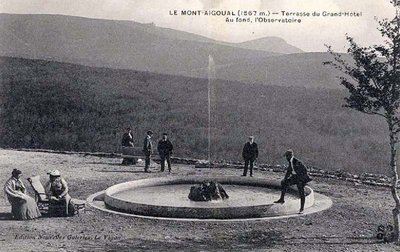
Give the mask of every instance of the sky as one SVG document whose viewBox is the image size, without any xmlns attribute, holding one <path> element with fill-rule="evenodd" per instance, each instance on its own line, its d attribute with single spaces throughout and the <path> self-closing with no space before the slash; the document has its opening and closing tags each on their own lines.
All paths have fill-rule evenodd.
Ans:
<svg viewBox="0 0 400 252">
<path fill-rule="evenodd" d="M 344 52 L 348 45 L 345 39 L 346 33 L 355 38 L 356 41 L 362 45 L 380 44 L 383 40 L 377 28 L 378 22 L 374 19 L 393 18 L 395 14 L 395 10 L 388 0 L 238 0 L 0 0 L 0 13 L 37 14 L 60 14 L 104 19 L 129 20 L 144 23 L 153 23 L 160 27 L 165 27 L 198 34 L 215 39 L 230 42 L 241 42 L 271 36 L 283 38 L 289 43 L 307 52 L 320 51 L 326 51 L 324 44 L 331 45 L 335 51 Z M 215 10 L 236 12 L 241 11 L 252 11 L 270 13 L 276 12 L 280 14 L 263 18 L 292 18 L 301 19 L 301 23 L 265 23 L 256 22 L 255 18 L 251 17 L 252 23 L 235 22 L 227 23 L 224 16 L 192 16 L 170 15 L 175 9 L 179 15 L 184 10 Z M 345 12 L 363 13 L 360 17 L 322 17 L 323 10 L 330 13 Z M 319 12 L 321 16 L 313 17 L 282 16 L 282 11 L 289 12 Z"/>
</svg>

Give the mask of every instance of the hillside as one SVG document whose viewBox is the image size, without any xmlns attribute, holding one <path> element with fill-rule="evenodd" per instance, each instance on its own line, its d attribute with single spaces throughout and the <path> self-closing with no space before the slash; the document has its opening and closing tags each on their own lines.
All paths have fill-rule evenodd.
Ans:
<svg viewBox="0 0 400 252">
<path fill-rule="evenodd" d="M 284 79 L 280 82 L 272 82 L 272 85 L 287 85 L 293 79 L 307 86 L 309 78 L 311 88 L 319 83 L 326 83 L 331 86 L 331 75 L 321 75 L 322 62 L 327 58 L 318 56 L 316 59 L 313 54 L 287 55 L 287 53 L 302 53 L 300 49 L 288 44 L 282 39 L 274 37 L 267 37 L 240 43 L 230 43 L 214 40 L 190 33 L 159 27 L 152 24 L 144 24 L 127 21 L 118 21 L 56 15 L 30 15 L 0 14 L 0 56 L 18 57 L 34 59 L 41 59 L 80 64 L 89 66 L 128 69 L 175 75 L 207 78 L 208 56 L 213 55 L 216 66 L 223 71 L 217 72 L 218 78 L 230 80 L 265 83 L 265 68 L 273 63 L 275 67 L 269 69 L 273 81 L 275 77 L 287 76 L 288 80 Z M 293 67 L 293 56 L 297 59 L 293 74 L 287 71 L 288 67 Z M 309 70 L 307 78 L 299 76 L 297 72 L 303 73 Z M 272 56 L 282 55 L 286 55 L 278 58 Z"/>
<path fill-rule="evenodd" d="M 1 112 L 0 117 L 0 145 L 6 147 L 49 148 L 51 149 L 97 151 L 118 151 L 121 134 L 127 125 L 133 126 L 135 143 L 140 145 L 146 131 L 151 128 L 155 133 L 155 140 L 159 138 L 164 131 L 169 132 L 172 140 L 175 144 L 177 156 L 203 158 L 207 157 L 207 80 L 127 70 L 117 70 L 37 60 L 31 60 L 2 57 L 0 63 Z M 213 104 L 212 155 L 213 159 L 240 160 L 241 149 L 249 134 L 255 135 L 260 148 L 260 163 L 282 163 L 282 152 L 292 147 L 307 164 L 330 170 L 342 169 L 357 173 L 366 172 L 387 173 L 387 141 L 385 124 L 374 117 L 361 114 L 342 107 L 345 94 L 343 90 L 272 86 L 219 80 L 213 82 L 215 90 Z"/>
<path fill-rule="evenodd" d="M 342 88 L 337 77 L 343 75 L 333 68 L 323 64 L 323 63 L 334 59 L 327 53 L 297 53 L 295 54 L 271 56 L 263 58 L 259 58 L 244 60 L 236 62 L 231 62 L 230 64 L 220 65 L 216 67 L 216 77 L 221 79 L 274 86 L 280 86 L 289 87 L 291 86 L 313 88 L 321 88 L 340 89 Z M 193 74 L 193 76 L 202 77 L 207 77 L 207 69 L 203 68 Z M 346 55 L 342 57 L 351 62 L 350 56 Z"/>
<path fill-rule="evenodd" d="M 5 56 L 51 60 L 100 67 L 120 68 L 188 76 L 195 70 L 207 66 L 209 53 L 214 55 L 216 64 L 223 64 L 273 55 L 278 53 L 239 48 L 196 35 L 169 29 L 160 28 L 150 24 L 143 24 L 126 21 L 118 21 L 56 15 L 28 15 L 0 14 L 0 55 Z"/>
<path fill-rule="evenodd" d="M 285 54 L 297 53 L 301 53 L 304 52 L 300 49 L 287 43 L 286 41 L 281 38 L 275 37 L 267 37 L 263 38 L 247 41 L 241 43 L 237 43 L 236 46 L 238 47 L 255 50 L 260 50 Z"/>
</svg>

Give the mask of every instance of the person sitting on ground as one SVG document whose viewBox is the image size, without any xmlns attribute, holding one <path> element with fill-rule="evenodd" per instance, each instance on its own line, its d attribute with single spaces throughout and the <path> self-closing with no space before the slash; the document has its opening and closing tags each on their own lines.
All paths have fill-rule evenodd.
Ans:
<svg viewBox="0 0 400 252">
<path fill-rule="evenodd" d="M 15 169 L 12 172 L 12 177 L 5 183 L 4 190 L 10 203 L 12 208 L 11 210 L 13 218 L 17 220 L 28 220 L 37 218 L 41 216 L 41 214 L 36 203 L 34 199 L 26 194 L 26 188 L 20 178 L 22 174 L 21 170 Z"/>
<path fill-rule="evenodd" d="M 305 200 L 305 195 L 304 188 L 306 184 L 312 180 L 308 175 L 306 166 L 299 160 L 296 157 L 295 159 L 293 150 L 290 149 L 286 151 L 285 156 L 289 164 L 284 178 L 281 182 L 281 198 L 273 203 L 279 203 L 283 204 L 285 202 L 284 199 L 287 188 L 292 185 L 297 185 L 298 190 L 300 198 L 300 209 L 299 214 L 302 214 L 304 210 Z"/>
<path fill-rule="evenodd" d="M 68 186 L 66 181 L 61 177 L 61 173 L 57 170 L 52 170 L 47 173 L 49 176 L 49 180 L 47 184 L 46 183 L 46 187 L 50 201 L 50 208 L 55 209 L 54 206 L 57 205 L 57 206 L 62 205 L 63 207 L 63 211 L 59 213 L 49 213 L 57 215 L 60 214 L 62 215 L 69 216 L 69 206 L 71 198 L 68 192 Z M 51 212 L 50 210 L 49 208 L 49 212 Z"/>
<path fill-rule="evenodd" d="M 128 127 L 122 137 L 121 144 L 124 147 L 134 147 L 132 132 L 130 127 Z M 125 165 L 134 164 L 136 163 L 134 158 L 123 158 L 122 164 Z"/>
</svg>

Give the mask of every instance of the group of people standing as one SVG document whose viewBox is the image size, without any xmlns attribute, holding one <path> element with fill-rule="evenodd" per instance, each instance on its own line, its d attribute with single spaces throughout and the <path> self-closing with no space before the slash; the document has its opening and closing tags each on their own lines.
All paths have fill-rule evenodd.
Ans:
<svg viewBox="0 0 400 252">
<path fill-rule="evenodd" d="M 26 188 L 21 179 L 22 171 L 17 169 L 13 169 L 11 178 L 7 180 L 4 186 L 4 191 L 11 205 L 11 212 L 14 220 L 26 220 L 35 219 L 41 216 L 39 209 L 35 200 L 27 194 Z M 49 179 L 45 187 L 49 203 L 49 212 L 52 210 L 51 206 L 54 205 L 62 206 L 62 215 L 69 216 L 69 204 L 71 197 L 69 196 L 67 183 L 61 176 L 60 172 L 57 170 L 48 171 Z"/>
<path fill-rule="evenodd" d="M 161 160 L 161 172 L 165 172 L 165 162 L 167 162 L 168 167 L 168 171 L 171 172 L 171 157 L 173 149 L 173 146 L 171 142 L 168 138 L 168 134 L 163 132 L 162 137 L 158 142 L 157 150 Z M 147 132 L 143 142 L 143 148 L 142 150 L 145 157 L 145 165 L 144 172 L 149 173 L 150 160 L 153 153 L 153 144 L 151 139 L 154 133 L 150 130 Z M 128 127 L 126 132 L 123 135 L 121 143 L 125 147 L 134 147 L 133 137 L 132 135 L 131 128 Z M 134 163 L 135 162 L 133 158 L 124 158 L 123 163 L 124 164 Z"/>
<path fill-rule="evenodd" d="M 298 159 L 294 157 L 294 151 L 289 149 L 284 154 L 288 162 L 288 167 L 284 178 L 281 182 L 281 197 L 273 203 L 278 203 L 283 204 L 285 201 L 285 195 L 288 188 L 293 185 L 297 186 L 300 198 L 300 209 L 299 213 L 303 213 L 305 202 L 305 194 L 304 189 L 306 184 L 312 180 L 308 175 L 306 166 Z M 242 176 L 247 176 L 248 170 L 250 170 L 250 177 L 253 177 L 253 172 L 254 164 L 258 157 L 259 153 L 258 146 L 254 140 L 254 136 L 250 136 L 244 146 L 242 152 L 242 156 L 244 160 L 244 168 Z M 167 133 L 163 133 L 162 137 L 158 142 L 157 150 L 161 160 L 161 171 L 163 172 L 165 168 L 165 160 L 167 163 L 169 172 L 171 172 L 171 155 L 173 150 L 173 146 L 168 137 Z M 150 130 L 148 130 L 143 142 L 143 150 L 145 158 L 145 172 L 149 172 L 150 158 L 153 152 L 153 145 L 151 139 L 154 133 Z M 133 137 L 131 133 L 131 128 L 127 128 L 127 132 L 122 136 L 122 145 L 124 146 L 133 147 Z"/>
<path fill-rule="evenodd" d="M 294 157 L 294 153 L 293 150 L 289 149 L 284 154 L 288 162 L 287 170 L 283 180 L 281 182 L 281 196 L 275 203 L 283 204 L 285 202 L 284 198 L 287 190 L 290 186 L 295 185 L 297 186 L 300 198 L 300 208 L 299 213 L 302 214 L 304 210 L 305 200 L 305 193 L 304 189 L 306 184 L 312 180 L 308 175 L 306 166 L 298 159 Z M 250 136 L 248 142 L 243 146 L 242 156 L 245 162 L 244 167 L 243 176 L 247 176 L 247 171 L 250 166 L 250 176 L 253 177 L 253 169 L 254 163 L 258 157 L 258 147 L 254 140 L 254 136 Z"/>
<path fill-rule="evenodd" d="M 288 188 L 293 185 L 297 186 L 300 198 L 300 209 L 299 213 L 303 213 L 305 202 L 305 194 L 304 189 L 306 184 L 312 180 L 308 175 L 306 166 L 298 159 L 294 157 L 294 151 L 289 149 L 284 154 L 288 162 L 288 167 L 284 178 L 281 182 L 281 197 L 273 203 L 278 203 L 283 204 L 285 201 L 285 195 Z M 259 152 L 257 143 L 254 140 L 254 136 L 249 136 L 248 140 L 245 144 L 242 151 L 242 156 L 244 160 L 244 168 L 242 176 L 247 176 L 248 170 L 250 177 L 253 177 L 253 172 L 254 164 L 258 158 Z M 158 142 L 157 150 L 161 160 L 161 172 L 163 172 L 165 168 L 165 160 L 168 165 L 168 171 L 171 172 L 171 155 L 173 150 L 173 146 L 168 137 L 167 133 L 163 133 L 161 138 Z M 149 173 L 150 158 L 153 152 L 153 145 L 151 139 L 154 133 L 150 130 L 148 130 L 143 142 L 143 151 L 145 158 L 145 166 L 144 171 Z M 122 145 L 128 147 L 133 147 L 133 137 L 131 133 L 131 128 L 127 128 L 127 132 L 122 136 Z M 124 158 L 123 164 L 126 160 Z"/>
</svg>

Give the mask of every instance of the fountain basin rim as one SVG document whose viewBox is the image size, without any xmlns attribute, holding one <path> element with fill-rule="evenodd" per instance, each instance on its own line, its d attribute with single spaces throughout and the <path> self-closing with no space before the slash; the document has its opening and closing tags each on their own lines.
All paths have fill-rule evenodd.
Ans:
<svg viewBox="0 0 400 252">
<path fill-rule="evenodd" d="M 152 220 L 158 220 L 186 222 L 208 222 L 217 223 L 224 222 L 222 223 L 231 222 L 266 221 L 275 220 L 298 217 L 307 215 L 315 213 L 326 210 L 332 207 L 333 203 L 330 198 L 324 195 L 318 193 L 314 193 L 316 202 L 313 207 L 306 209 L 302 215 L 295 213 L 285 215 L 275 216 L 271 216 L 256 218 L 249 218 L 227 219 L 210 219 L 188 218 L 183 218 L 161 217 L 141 215 L 122 212 L 110 209 L 105 206 L 104 201 L 105 190 L 94 193 L 87 198 L 88 206 L 91 210 L 89 211 L 98 211 L 103 213 L 126 217 L 131 218 L 138 218 Z"/>
</svg>

